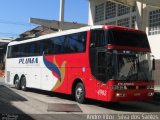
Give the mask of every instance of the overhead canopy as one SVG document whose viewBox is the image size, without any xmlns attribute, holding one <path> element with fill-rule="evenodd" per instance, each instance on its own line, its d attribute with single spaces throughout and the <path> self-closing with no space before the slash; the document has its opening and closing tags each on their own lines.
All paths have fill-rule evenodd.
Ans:
<svg viewBox="0 0 160 120">
<path fill-rule="evenodd" d="M 30 23 L 32 23 L 41 25 L 45 26 L 49 28 L 52 28 L 60 30 L 65 30 L 78 28 L 83 27 L 88 25 L 79 23 L 67 22 L 61 21 L 51 20 L 47 20 L 36 18 L 30 18 Z"/>
<path fill-rule="evenodd" d="M 0 39 L 0 42 L 4 43 L 8 43 L 12 41 L 12 39 Z"/>
</svg>

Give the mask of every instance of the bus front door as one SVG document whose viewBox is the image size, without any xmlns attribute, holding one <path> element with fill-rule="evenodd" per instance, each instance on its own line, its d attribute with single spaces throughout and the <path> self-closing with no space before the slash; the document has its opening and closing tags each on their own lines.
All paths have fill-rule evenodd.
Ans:
<svg viewBox="0 0 160 120">
<path fill-rule="evenodd" d="M 97 81 L 97 99 L 100 100 L 104 100 L 104 102 L 107 98 L 107 88 L 106 84 L 107 76 L 107 57 L 106 53 L 107 54 L 106 50 L 102 49 L 102 51 L 100 48 L 98 51 L 97 49 L 96 56 L 96 76 L 98 80 Z"/>
</svg>

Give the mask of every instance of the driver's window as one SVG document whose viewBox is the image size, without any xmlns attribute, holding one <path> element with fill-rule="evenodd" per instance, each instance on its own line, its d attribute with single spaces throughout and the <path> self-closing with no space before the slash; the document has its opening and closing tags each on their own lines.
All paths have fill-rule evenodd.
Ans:
<svg viewBox="0 0 160 120">
<path fill-rule="evenodd" d="M 105 35 L 104 32 L 105 34 L 104 30 L 94 30 L 91 32 L 91 36 L 90 47 L 101 47 L 106 45 Z"/>
</svg>

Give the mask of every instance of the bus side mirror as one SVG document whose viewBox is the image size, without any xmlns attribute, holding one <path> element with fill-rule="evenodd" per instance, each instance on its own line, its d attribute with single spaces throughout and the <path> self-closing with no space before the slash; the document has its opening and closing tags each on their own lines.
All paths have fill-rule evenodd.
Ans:
<svg viewBox="0 0 160 120">
<path fill-rule="evenodd" d="M 153 57 L 152 64 L 152 70 L 155 70 L 155 59 Z"/>
</svg>

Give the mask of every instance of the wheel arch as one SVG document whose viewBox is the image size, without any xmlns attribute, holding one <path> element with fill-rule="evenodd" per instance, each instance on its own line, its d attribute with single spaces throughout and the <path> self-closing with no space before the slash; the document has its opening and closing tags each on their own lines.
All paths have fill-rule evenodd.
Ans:
<svg viewBox="0 0 160 120">
<path fill-rule="evenodd" d="M 20 79 L 21 79 L 26 76 L 23 74 L 22 74 Z"/>
<path fill-rule="evenodd" d="M 13 82 L 14 86 L 15 84 L 16 77 L 20 78 L 19 77 L 18 74 L 15 74 Z M 20 79 L 19 78 L 19 80 L 20 80 Z"/>
<path fill-rule="evenodd" d="M 20 78 L 20 83 L 22 79 L 24 76 L 26 78 L 24 74 L 22 74 Z"/>
<path fill-rule="evenodd" d="M 21 90 L 26 91 L 27 91 L 26 83 L 27 85 L 26 76 L 23 74 L 22 73 L 20 81 L 21 85 Z M 25 81 L 25 82 L 24 83 L 24 81 Z"/>
<path fill-rule="evenodd" d="M 76 78 L 73 83 L 72 86 L 72 94 L 74 97 L 74 92 L 77 84 L 80 82 L 84 85 L 84 89 L 85 88 L 84 81 L 80 78 Z"/>
</svg>

